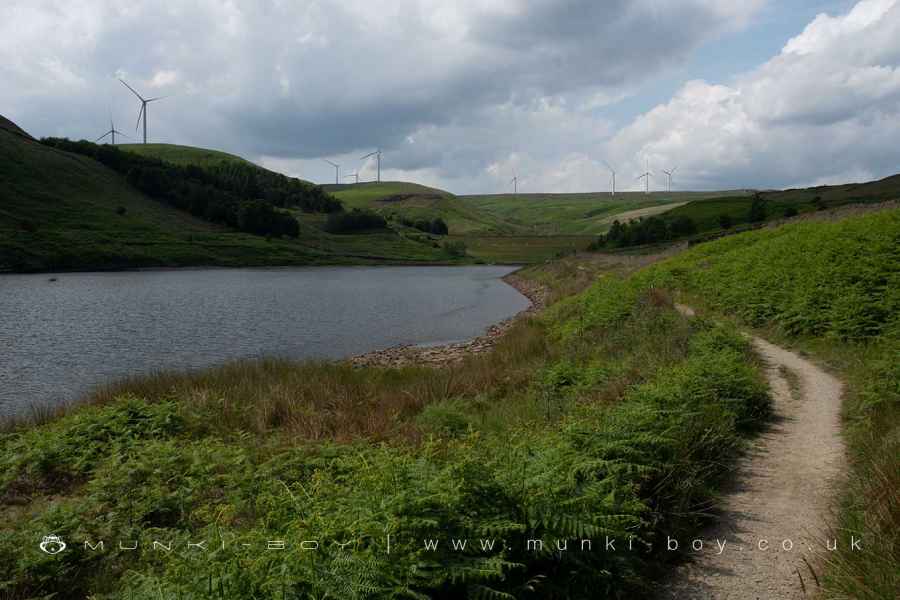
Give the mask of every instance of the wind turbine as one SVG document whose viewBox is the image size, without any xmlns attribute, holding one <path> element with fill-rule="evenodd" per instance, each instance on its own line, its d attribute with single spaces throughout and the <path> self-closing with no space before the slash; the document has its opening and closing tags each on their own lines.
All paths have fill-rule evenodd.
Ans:
<svg viewBox="0 0 900 600">
<path fill-rule="evenodd" d="M 111 118 L 110 122 L 111 128 L 105 133 L 101 136 L 95 140 L 95 143 L 100 141 L 108 136 L 111 136 L 111 144 L 115 146 L 116 142 L 115 135 L 117 134 L 121 135 L 127 138 L 128 136 L 121 132 L 116 129 Z"/>
<path fill-rule="evenodd" d="M 360 158 L 360 160 L 364 160 L 372 156 L 376 156 L 377 162 L 377 182 L 381 183 L 380 182 L 381 160 L 382 152 L 379 147 L 379 149 Z"/>
<path fill-rule="evenodd" d="M 356 173 L 345 175 L 344 178 L 351 178 L 351 177 L 355 178 L 355 183 L 359 185 L 359 174 L 357 171 Z"/>
<path fill-rule="evenodd" d="M 332 166 L 336 169 L 336 185 L 339 184 L 340 177 L 339 172 L 340 174 L 340 165 L 331 161 L 327 159 L 322 159 L 326 162 Z"/>
<path fill-rule="evenodd" d="M 516 174 L 510 181 L 514 186 L 514 194 L 517 195 L 517 190 L 518 178 Z"/>
<path fill-rule="evenodd" d="M 667 192 L 671 192 L 672 177 L 678 167 L 676 167 L 671 169 L 671 171 L 665 170 L 663 170 L 667 177 Z"/>
<path fill-rule="evenodd" d="M 167 97 L 167 96 L 145 99 L 136 91 L 123 80 L 119 78 L 119 81 L 129 89 L 141 102 L 141 109 L 138 116 L 135 130 L 137 130 L 143 116 L 143 143 L 147 144 L 148 127 L 147 118 L 148 103 L 159 100 Z"/>
<path fill-rule="evenodd" d="M 636 179 L 645 179 L 645 194 L 649 195 L 649 182 L 652 174 L 649 170 L 649 159 L 647 159 L 646 171 Z"/>
<path fill-rule="evenodd" d="M 601 159 L 611 173 L 611 195 L 615 197 L 616 185 L 616 172 L 606 161 Z"/>
</svg>

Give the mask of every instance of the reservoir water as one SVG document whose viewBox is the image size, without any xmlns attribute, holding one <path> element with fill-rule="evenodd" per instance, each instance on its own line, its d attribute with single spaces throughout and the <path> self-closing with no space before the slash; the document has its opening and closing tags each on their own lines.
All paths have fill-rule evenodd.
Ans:
<svg viewBox="0 0 900 600">
<path fill-rule="evenodd" d="M 500 279 L 514 268 L 489 266 L 463 267 L 333 267 L 252 269 L 202 269 L 0 276 L 0 417 L 24 413 L 33 405 L 51 405 L 75 399 L 93 387 L 129 375 L 171 369 L 202 368 L 235 359 L 272 356 L 291 358 L 341 358 L 399 344 L 436 344 L 479 336 L 485 328 L 528 307 L 528 300 Z"/>
</svg>

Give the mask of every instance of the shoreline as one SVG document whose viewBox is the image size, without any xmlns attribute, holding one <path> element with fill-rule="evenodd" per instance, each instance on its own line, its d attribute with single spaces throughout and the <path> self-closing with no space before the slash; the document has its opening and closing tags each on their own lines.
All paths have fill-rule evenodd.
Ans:
<svg viewBox="0 0 900 600">
<path fill-rule="evenodd" d="M 519 276 L 517 270 L 501 278 L 507 284 L 515 289 L 530 301 L 530 305 L 525 309 L 510 317 L 488 327 L 481 335 L 465 341 L 433 346 L 399 345 L 350 357 L 346 359 L 353 367 L 375 367 L 394 368 L 414 366 L 435 367 L 446 367 L 459 363 L 467 357 L 489 351 L 517 320 L 538 313 L 547 305 L 549 290 L 546 286 Z"/>
</svg>

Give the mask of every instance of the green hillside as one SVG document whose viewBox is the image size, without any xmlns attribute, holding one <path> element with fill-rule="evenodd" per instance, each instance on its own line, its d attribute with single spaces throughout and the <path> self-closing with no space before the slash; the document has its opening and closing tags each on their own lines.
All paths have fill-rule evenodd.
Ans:
<svg viewBox="0 0 900 600">
<path fill-rule="evenodd" d="M 868 204 L 900 199 L 900 174 L 877 181 L 842 185 L 760 192 L 759 197 L 763 203 L 766 220 L 779 219 L 794 211 L 799 214 L 837 208 L 851 204 Z M 663 214 L 663 219 L 670 220 L 680 216 L 687 216 L 695 222 L 701 232 L 720 228 L 719 219 L 721 215 L 728 215 L 734 225 L 747 223 L 754 195 L 739 197 L 719 197 L 695 200 L 687 204 L 672 209 Z"/>
<path fill-rule="evenodd" d="M 832 222 L 808 221 L 736 235 L 698 246 L 651 270 L 654 286 L 680 290 L 693 306 L 731 317 L 762 332 L 764 336 L 795 347 L 816 358 L 848 383 L 843 398 L 844 436 L 847 441 L 852 471 L 827 535 L 836 537 L 841 548 L 848 548 L 851 535 L 866 540 L 864 551 L 835 553 L 827 559 L 824 583 L 828 598 L 878 599 L 896 597 L 900 582 L 900 462 L 900 288 L 900 208 Z M 863 202 L 879 196 L 890 199 L 897 177 L 868 184 L 773 193 L 774 198 L 795 201 L 819 195 L 831 202 Z"/>
<path fill-rule="evenodd" d="M 117 147 L 123 150 L 163 160 L 177 165 L 194 165 L 202 167 L 215 166 L 229 162 L 250 163 L 241 157 L 221 151 L 195 147 L 170 144 L 118 144 Z"/>
<path fill-rule="evenodd" d="M 522 233 L 539 233 L 543 235 L 593 235 L 605 232 L 615 218 L 626 220 L 659 213 L 693 200 L 713 196 L 729 196 L 740 197 L 748 195 L 747 191 L 709 193 L 701 192 L 677 192 L 667 193 L 655 192 L 648 195 L 634 192 L 619 193 L 615 196 L 605 193 L 559 194 L 510 194 L 465 196 L 459 197 L 463 202 L 494 218 L 510 224 Z"/>
<path fill-rule="evenodd" d="M 343 202 L 347 207 L 373 210 L 385 216 L 401 216 L 413 220 L 442 218 L 447 224 L 451 234 L 456 235 L 525 233 L 519 227 L 464 202 L 449 192 L 417 184 L 404 182 L 365 183 L 344 185 L 327 185 L 323 187 Z"/>
<path fill-rule="evenodd" d="M 245 266 L 370 263 L 375 262 L 444 262 L 454 260 L 432 241 L 403 235 L 393 230 L 363 235 L 329 235 L 321 230 L 314 218 L 301 218 L 301 234 L 298 240 L 272 239 L 237 232 L 206 222 L 149 198 L 132 188 L 123 177 L 90 158 L 41 145 L 5 118 L 0 123 L 0 271 L 86 270 L 159 266 Z"/>
</svg>

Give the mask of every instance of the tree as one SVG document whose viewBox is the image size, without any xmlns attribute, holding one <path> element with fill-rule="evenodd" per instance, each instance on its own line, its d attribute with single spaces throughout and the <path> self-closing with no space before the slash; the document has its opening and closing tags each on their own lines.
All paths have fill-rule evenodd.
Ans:
<svg viewBox="0 0 900 600">
<path fill-rule="evenodd" d="M 692 235 L 697 232 L 697 227 L 695 222 L 689 217 L 685 215 L 677 216 L 670 224 L 669 227 L 673 237 L 679 237 Z"/>
<path fill-rule="evenodd" d="M 448 235 L 449 232 L 447 224 L 439 217 L 434 219 L 431 223 L 431 233 L 438 235 Z"/>
<path fill-rule="evenodd" d="M 797 216 L 798 212 L 796 208 L 792 206 L 788 206 L 784 211 L 783 215 L 787 218 Z"/>
<path fill-rule="evenodd" d="M 719 215 L 718 220 L 719 226 L 723 229 L 731 229 L 733 222 L 731 216 L 727 214 L 723 213 L 723 214 Z"/>
<path fill-rule="evenodd" d="M 765 202 L 759 194 L 756 194 L 751 204 L 748 215 L 748 222 L 755 223 L 764 221 L 766 217 L 766 211 Z"/>
</svg>

